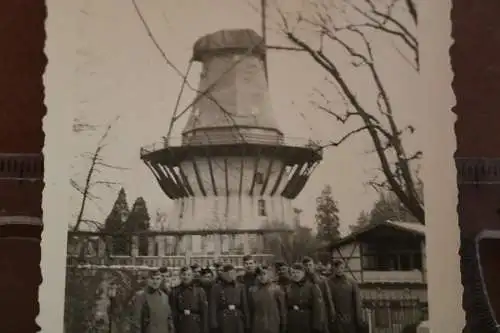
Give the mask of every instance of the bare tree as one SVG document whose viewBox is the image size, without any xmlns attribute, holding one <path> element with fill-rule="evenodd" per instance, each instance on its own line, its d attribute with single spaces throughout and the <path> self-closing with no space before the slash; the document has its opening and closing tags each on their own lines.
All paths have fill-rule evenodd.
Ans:
<svg viewBox="0 0 500 333">
<path fill-rule="evenodd" d="M 374 41 L 382 37 L 390 41 L 396 54 L 402 57 L 417 75 L 419 67 L 418 41 L 416 35 L 417 13 L 413 0 L 307 0 L 301 12 L 286 13 L 278 4 L 274 8 L 278 15 L 280 32 L 301 51 L 305 53 L 324 70 L 330 93 L 316 89 L 319 101 L 312 102 L 316 109 L 327 114 L 341 124 L 360 122 L 360 126 L 327 143 L 323 148 L 339 146 L 355 135 L 362 133 L 368 134 L 374 146 L 374 152 L 380 161 L 381 171 L 384 177 L 383 181 L 372 180 L 370 185 L 394 192 L 401 202 L 421 223 L 425 223 L 423 202 L 417 192 L 413 162 L 421 159 L 422 151 L 408 153 L 403 145 L 404 134 L 412 134 L 416 129 L 411 125 L 404 126 L 398 123 L 394 102 L 378 66 L 386 59 L 379 55 Z M 370 102 L 366 97 L 361 98 L 354 83 L 348 77 L 353 68 L 362 73 L 370 82 L 376 93 Z M 337 103 L 334 107 L 332 100 L 339 95 L 345 107 L 339 112 Z M 346 66 L 338 61 L 340 52 L 350 60 L 352 66 Z"/>
<path fill-rule="evenodd" d="M 118 121 L 119 117 L 117 117 L 107 125 L 104 130 L 98 141 L 94 151 L 82 153 L 81 157 L 90 160 L 90 164 L 86 173 L 85 182 L 81 185 L 74 179 L 70 179 L 71 186 L 81 194 L 81 199 L 80 206 L 75 223 L 71 229 L 73 231 L 78 231 L 82 224 L 91 225 L 99 230 L 103 228 L 103 223 L 90 219 L 85 218 L 85 213 L 86 207 L 89 201 L 96 201 L 100 199 L 94 192 L 95 188 L 99 186 L 104 186 L 112 189 L 119 184 L 118 182 L 96 179 L 96 175 L 106 169 L 127 170 L 124 168 L 106 163 L 102 155 L 102 151 L 107 145 L 107 139 L 111 131 L 114 124 Z M 73 128 L 74 133 L 90 132 L 94 133 L 98 131 L 98 126 L 88 124 L 76 118 Z"/>
</svg>

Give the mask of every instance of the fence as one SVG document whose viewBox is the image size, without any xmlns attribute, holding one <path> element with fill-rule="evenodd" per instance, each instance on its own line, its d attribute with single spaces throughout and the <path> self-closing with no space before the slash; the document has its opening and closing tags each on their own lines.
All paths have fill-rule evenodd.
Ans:
<svg viewBox="0 0 500 333">
<path fill-rule="evenodd" d="M 82 333 L 93 332 L 97 333 L 112 332 L 128 333 L 132 311 L 131 303 L 135 294 L 144 284 L 144 273 L 149 267 L 120 267 L 92 266 L 67 266 L 66 278 L 65 313 L 64 319 L 65 333 Z M 422 316 L 422 304 L 415 298 L 392 299 L 385 297 L 364 299 L 363 304 L 363 313 L 370 328 L 370 333 L 401 333 L 405 326 L 418 323 Z"/>
<path fill-rule="evenodd" d="M 422 320 L 425 315 L 426 304 L 421 302 L 418 298 L 407 298 L 393 299 L 385 297 L 383 297 L 376 299 L 367 299 L 363 300 L 364 319 L 368 324 L 370 328 L 370 333 L 401 333 L 405 327 L 418 324 Z"/>
</svg>

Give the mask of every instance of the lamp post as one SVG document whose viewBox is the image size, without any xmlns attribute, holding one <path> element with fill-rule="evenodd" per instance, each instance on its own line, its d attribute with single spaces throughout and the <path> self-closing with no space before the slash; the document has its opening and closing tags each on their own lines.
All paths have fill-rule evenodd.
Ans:
<svg viewBox="0 0 500 333">
<path fill-rule="evenodd" d="M 115 282 L 112 282 L 109 286 L 107 294 L 110 302 L 109 304 L 108 311 L 109 332 L 110 333 L 112 333 L 113 322 L 113 318 L 115 303 L 115 298 L 117 294 L 117 286 Z"/>
</svg>

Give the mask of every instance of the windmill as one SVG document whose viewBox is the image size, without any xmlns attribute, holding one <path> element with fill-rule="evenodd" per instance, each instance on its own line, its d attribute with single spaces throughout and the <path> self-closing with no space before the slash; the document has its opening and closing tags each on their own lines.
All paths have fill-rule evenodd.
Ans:
<svg viewBox="0 0 500 333">
<path fill-rule="evenodd" d="M 267 50 L 299 50 L 292 48 L 266 45 L 266 1 L 262 0 L 262 36 L 249 29 L 220 30 L 201 37 L 194 43 L 192 59 L 189 63 L 166 136 L 160 146 L 141 149 L 141 158 L 149 169 L 168 198 L 174 201 L 174 208 L 170 216 L 176 229 L 184 232 L 183 252 L 193 255 L 210 253 L 215 255 L 230 254 L 237 248 L 247 253 L 265 253 L 264 234 L 288 232 L 294 227 L 294 211 L 292 202 L 303 189 L 313 171 L 322 159 L 322 150 L 307 139 L 300 143 L 288 143 L 274 116 L 268 89 Z M 194 62 L 200 63 L 202 67 L 196 98 L 179 113 L 179 101 L 187 82 L 186 78 Z M 180 144 L 170 143 L 174 122 L 186 113 L 190 114 L 183 130 Z"/>
</svg>

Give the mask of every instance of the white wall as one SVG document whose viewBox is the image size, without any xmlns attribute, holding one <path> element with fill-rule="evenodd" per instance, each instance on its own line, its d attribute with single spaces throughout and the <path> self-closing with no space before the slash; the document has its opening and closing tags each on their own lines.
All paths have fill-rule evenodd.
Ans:
<svg viewBox="0 0 500 333">
<path fill-rule="evenodd" d="M 359 248 L 358 243 L 351 243 L 343 246 L 333 252 L 332 256 L 336 259 L 340 259 L 345 260 L 346 265 L 350 270 L 355 271 L 361 271 L 361 265 L 360 252 Z"/>
<path fill-rule="evenodd" d="M 274 161 L 271 167 L 270 176 L 264 195 L 259 196 L 263 185 L 255 183 L 253 197 L 248 194 L 251 188 L 255 164 L 255 159 L 251 157 L 229 157 L 228 162 L 228 186 L 230 195 L 226 197 L 225 171 L 223 158 L 212 159 L 213 173 L 216 180 L 216 188 L 218 196 L 214 196 L 208 160 L 204 158 L 195 158 L 203 186 L 207 193 L 207 197 L 203 196 L 198 184 L 194 168 L 191 162 L 183 162 L 181 166 L 187 176 L 189 184 L 195 193 L 194 197 L 175 200 L 173 210 L 170 215 L 172 227 L 182 230 L 217 228 L 254 229 L 261 227 L 266 222 L 280 221 L 292 226 L 294 214 L 291 200 L 283 198 L 280 194 L 286 183 L 287 175 L 285 174 L 274 196 L 269 195 L 278 177 L 283 164 L 280 160 Z M 261 158 L 259 164 L 259 171 L 263 173 L 264 181 L 271 159 L 269 158 Z M 258 202 L 260 198 L 265 200 L 266 216 L 259 216 Z M 239 197 L 240 175 L 243 171 L 243 194 Z M 240 167 L 243 158 L 243 169 Z"/>
</svg>

